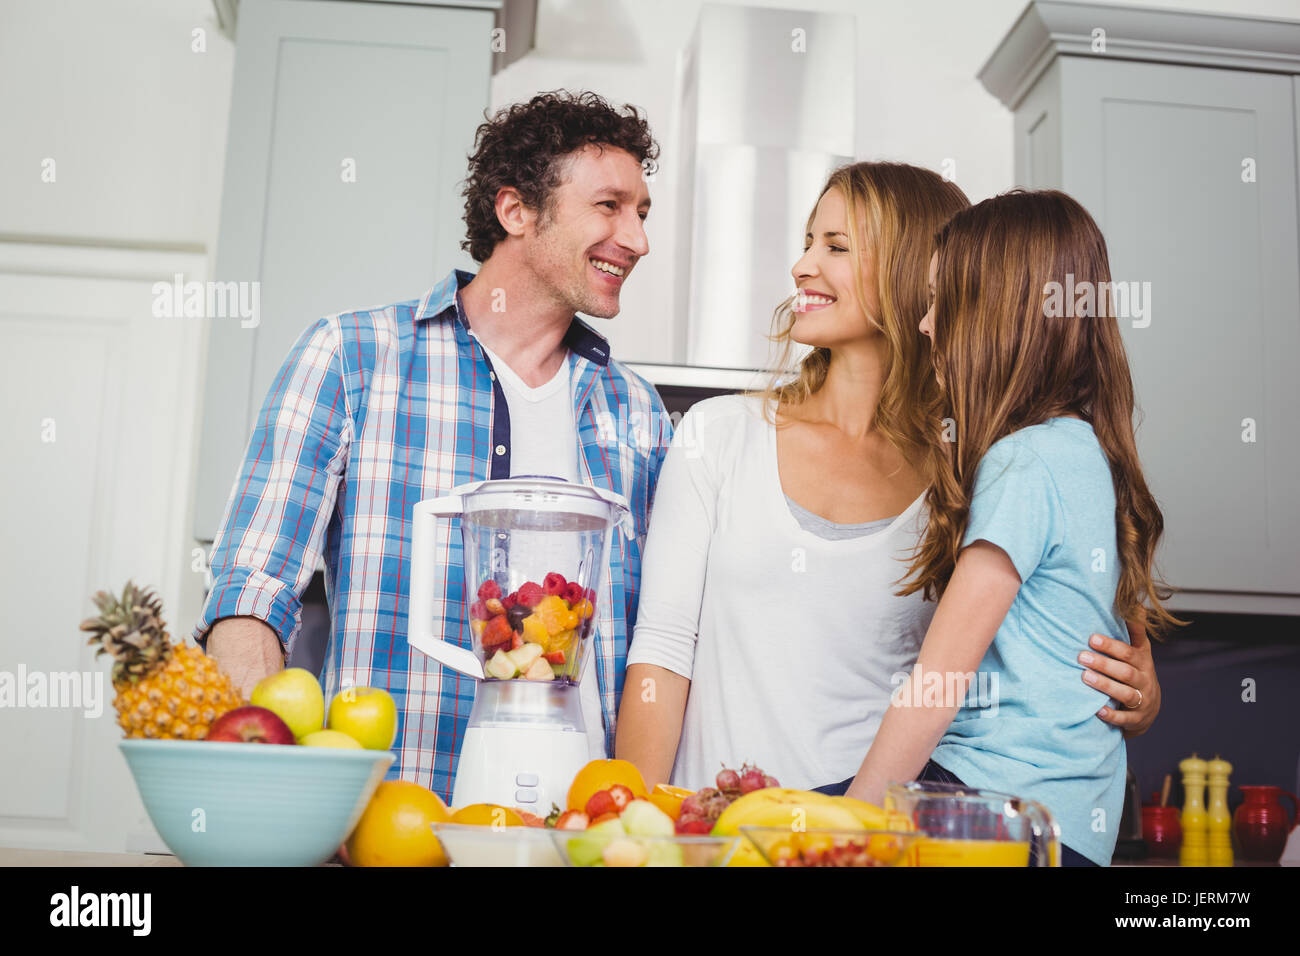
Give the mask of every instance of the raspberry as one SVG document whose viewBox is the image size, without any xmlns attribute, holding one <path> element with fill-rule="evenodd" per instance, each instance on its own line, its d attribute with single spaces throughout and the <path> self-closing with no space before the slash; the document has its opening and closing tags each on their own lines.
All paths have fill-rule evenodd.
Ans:
<svg viewBox="0 0 1300 956">
<path fill-rule="evenodd" d="M 543 586 L 543 590 L 544 594 L 562 597 L 567 587 L 567 581 L 560 573 L 553 572 L 547 574 L 544 579 Z"/>
<path fill-rule="evenodd" d="M 544 595 L 543 589 L 534 582 L 527 582 L 518 589 L 517 596 L 517 604 L 532 608 L 541 600 Z"/>
<path fill-rule="evenodd" d="M 500 599 L 502 595 L 501 589 L 496 581 L 489 579 L 481 584 L 477 592 L 477 597 L 481 600 L 486 601 L 490 599 Z"/>
<path fill-rule="evenodd" d="M 471 618 L 477 620 L 487 620 L 492 616 L 488 613 L 484 601 L 477 601 L 472 604 L 470 611 Z"/>
<path fill-rule="evenodd" d="M 512 593 L 501 600 L 503 605 L 503 606 L 507 612 L 518 604 L 518 600 L 517 593 Z"/>
<path fill-rule="evenodd" d="M 585 592 L 576 582 L 569 582 L 561 595 L 569 604 L 571 609 L 583 600 Z"/>
</svg>

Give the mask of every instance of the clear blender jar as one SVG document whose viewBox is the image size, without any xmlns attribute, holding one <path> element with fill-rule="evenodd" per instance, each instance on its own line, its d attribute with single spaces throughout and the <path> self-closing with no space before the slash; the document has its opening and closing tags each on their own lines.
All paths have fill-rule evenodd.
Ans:
<svg viewBox="0 0 1300 956">
<path fill-rule="evenodd" d="M 479 682 L 459 758 L 453 793 L 455 806 L 484 802 L 525 807 L 544 816 L 551 802 L 562 803 L 571 779 L 590 757 L 578 690 L 588 658 L 615 529 L 631 520 L 626 500 L 610 491 L 549 478 L 512 478 L 463 485 L 445 497 L 419 502 L 413 512 L 408 644 Z M 468 625 L 470 648 L 445 641 L 434 606 L 461 599 L 461 594 L 438 594 L 453 531 L 447 519 L 458 519 L 463 544 L 463 602 Z"/>
</svg>

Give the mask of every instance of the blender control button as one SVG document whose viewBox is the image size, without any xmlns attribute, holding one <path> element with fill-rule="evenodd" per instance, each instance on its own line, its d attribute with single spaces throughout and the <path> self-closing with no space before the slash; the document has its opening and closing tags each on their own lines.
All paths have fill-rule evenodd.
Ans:
<svg viewBox="0 0 1300 956">
<path fill-rule="evenodd" d="M 522 804 L 532 804 L 537 802 L 538 795 L 536 790 L 528 789 L 521 789 L 516 791 L 515 798 L 516 802 Z"/>
<path fill-rule="evenodd" d="M 495 451 L 498 456 L 506 454 L 506 446 L 502 444 L 496 445 Z"/>
<path fill-rule="evenodd" d="M 534 787 L 538 785 L 539 781 L 536 774 L 526 773 L 521 773 L 516 776 L 516 784 L 521 787 Z"/>
</svg>

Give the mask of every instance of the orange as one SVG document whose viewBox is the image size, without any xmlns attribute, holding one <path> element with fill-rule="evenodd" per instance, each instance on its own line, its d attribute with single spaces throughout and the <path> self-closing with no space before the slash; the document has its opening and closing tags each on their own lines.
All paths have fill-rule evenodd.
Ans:
<svg viewBox="0 0 1300 956">
<path fill-rule="evenodd" d="M 681 805 L 686 797 L 692 795 L 694 791 L 661 783 L 656 786 L 649 796 L 649 800 L 656 806 L 675 820 L 679 818 L 681 811 Z"/>
<path fill-rule="evenodd" d="M 519 813 L 512 809 L 493 804 L 479 803 L 456 810 L 451 814 L 450 822 L 458 824 L 505 827 L 526 825 Z"/>
<path fill-rule="evenodd" d="M 568 794 L 567 810 L 584 810 L 587 802 L 595 793 L 618 784 L 626 785 L 635 796 L 649 797 L 649 793 L 639 770 L 629 761 L 617 759 L 601 759 L 591 761 L 578 772 L 571 784 Z"/>
<path fill-rule="evenodd" d="M 397 780 L 382 782 L 376 790 L 346 844 L 347 854 L 352 864 L 358 866 L 420 867 L 447 866 L 448 860 L 430 824 L 450 821 L 450 812 L 440 798 L 430 790 L 413 782 Z"/>
</svg>

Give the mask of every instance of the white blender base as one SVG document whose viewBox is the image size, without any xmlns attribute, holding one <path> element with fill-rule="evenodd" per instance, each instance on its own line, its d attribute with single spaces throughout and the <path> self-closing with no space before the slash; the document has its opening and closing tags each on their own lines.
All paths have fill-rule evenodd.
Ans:
<svg viewBox="0 0 1300 956">
<path fill-rule="evenodd" d="M 569 786 L 576 775 L 589 760 L 587 733 L 549 729 L 530 729 L 519 727 L 472 727 L 467 730 L 461 749 L 453 791 L 453 808 L 461 808 L 478 802 L 520 808 L 545 818 L 554 804 L 565 810 Z"/>
</svg>

